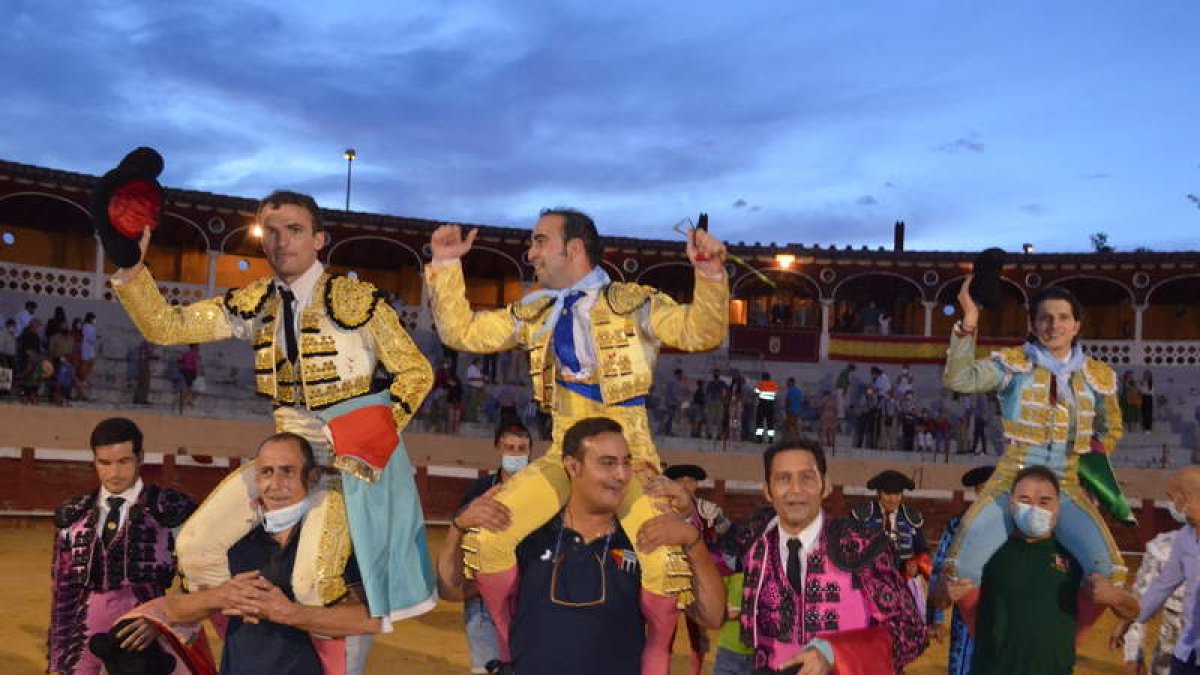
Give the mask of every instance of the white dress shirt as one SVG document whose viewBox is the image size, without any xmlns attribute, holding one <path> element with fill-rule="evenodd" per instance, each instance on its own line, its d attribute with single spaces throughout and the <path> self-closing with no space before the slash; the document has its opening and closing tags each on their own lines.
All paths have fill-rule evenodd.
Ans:
<svg viewBox="0 0 1200 675">
<path fill-rule="evenodd" d="M 102 535 L 102 529 L 109 513 L 108 498 L 116 496 L 124 499 L 121 508 L 118 530 L 123 527 L 126 523 L 131 505 L 138 499 L 143 488 L 143 480 L 139 477 L 131 487 L 122 493 L 114 494 L 101 486 L 97 504 L 99 508 L 99 514 L 96 524 L 96 532 Z"/>
<path fill-rule="evenodd" d="M 823 525 L 823 511 L 819 511 L 817 515 L 811 523 L 797 534 L 790 534 L 784 531 L 776 517 L 773 523 L 779 530 L 779 554 L 782 569 L 786 571 L 789 554 L 788 541 L 795 539 L 799 539 L 801 543 L 800 557 L 801 571 L 801 587 L 803 587 L 807 571 L 807 558 L 815 548 Z"/>
<path fill-rule="evenodd" d="M 307 307 L 313 299 L 316 284 L 324 270 L 324 266 L 316 260 L 308 270 L 289 285 L 276 278 L 276 285 L 281 288 L 288 288 L 294 295 L 293 310 L 295 335 L 298 341 L 301 334 L 300 323 L 301 312 Z M 281 307 L 276 336 L 278 344 L 285 344 L 285 337 L 283 324 L 282 307 Z"/>
</svg>

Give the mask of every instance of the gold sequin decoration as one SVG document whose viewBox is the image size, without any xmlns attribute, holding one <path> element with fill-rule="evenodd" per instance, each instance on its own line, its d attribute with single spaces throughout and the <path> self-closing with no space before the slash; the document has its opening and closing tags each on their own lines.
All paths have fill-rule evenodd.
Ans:
<svg viewBox="0 0 1200 675">
<path fill-rule="evenodd" d="M 327 280 L 330 287 L 326 295 L 329 315 L 339 326 L 348 329 L 354 329 L 365 325 L 371 318 L 375 310 L 376 303 L 380 300 L 377 289 L 373 284 L 343 276 L 337 276 Z"/>
</svg>

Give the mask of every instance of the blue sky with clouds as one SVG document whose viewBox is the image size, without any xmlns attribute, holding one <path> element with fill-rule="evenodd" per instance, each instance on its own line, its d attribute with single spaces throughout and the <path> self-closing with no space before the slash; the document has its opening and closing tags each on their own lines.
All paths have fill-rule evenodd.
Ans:
<svg viewBox="0 0 1200 675">
<path fill-rule="evenodd" d="M 344 204 L 345 147 L 357 148 L 352 205 L 355 210 L 499 225 L 529 226 L 540 207 L 567 204 L 591 211 L 604 233 L 671 239 L 671 223 L 703 209 L 712 214 L 714 232 L 730 240 L 890 246 L 892 221 L 907 221 L 909 249 L 967 249 L 1034 242 L 1040 250 L 1087 250 L 1089 233 L 1105 230 L 1116 249 L 1199 250 L 1200 210 L 1187 195 L 1200 193 L 1200 151 L 1197 140 L 1200 5 L 1192 0 L 965 3 L 796 0 L 659 2 L 226 2 L 189 3 L 7 0 L 0 33 L 1 159 L 100 174 L 136 144 L 155 145 L 167 158 L 166 185 L 255 197 L 281 186 L 313 192 L 327 208 Z"/>
</svg>

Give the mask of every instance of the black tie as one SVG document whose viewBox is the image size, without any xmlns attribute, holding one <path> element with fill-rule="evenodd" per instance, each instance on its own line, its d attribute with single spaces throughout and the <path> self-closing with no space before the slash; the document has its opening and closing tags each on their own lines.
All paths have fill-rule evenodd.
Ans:
<svg viewBox="0 0 1200 675">
<path fill-rule="evenodd" d="M 798 595 L 802 592 L 801 567 L 800 553 L 802 546 L 800 539 L 790 539 L 787 541 L 788 551 L 788 556 L 786 568 L 786 573 L 790 584 L 794 592 Z"/>
<path fill-rule="evenodd" d="M 116 496 L 107 497 L 107 502 L 109 510 L 102 531 L 102 541 L 107 548 L 119 530 L 122 504 L 125 502 L 124 498 Z"/>
<path fill-rule="evenodd" d="M 285 326 L 285 341 L 288 361 L 292 363 L 296 363 L 298 351 L 297 340 L 295 330 L 295 320 L 293 306 L 295 298 L 294 294 L 291 290 L 281 286 L 280 291 L 283 307 L 283 319 Z"/>
</svg>

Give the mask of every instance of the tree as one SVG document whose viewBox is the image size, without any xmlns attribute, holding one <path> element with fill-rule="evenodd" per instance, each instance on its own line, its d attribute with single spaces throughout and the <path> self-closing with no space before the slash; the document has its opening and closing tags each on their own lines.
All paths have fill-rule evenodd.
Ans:
<svg viewBox="0 0 1200 675">
<path fill-rule="evenodd" d="M 1108 235 L 1104 232 L 1097 232 L 1090 235 L 1090 240 L 1094 250 L 1098 253 L 1110 253 L 1114 251 L 1114 248 L 1108 244 Z"/>
</svg>

